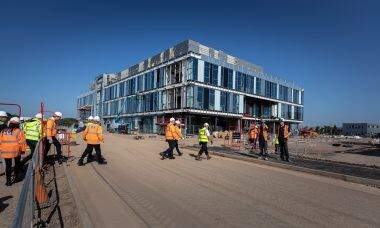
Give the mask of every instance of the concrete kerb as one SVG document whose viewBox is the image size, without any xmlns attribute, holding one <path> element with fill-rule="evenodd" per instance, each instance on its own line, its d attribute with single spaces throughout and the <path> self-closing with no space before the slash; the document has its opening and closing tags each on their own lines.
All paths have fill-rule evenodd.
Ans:
<svg viewBox="0 0 380 228">
<path fill-rule="evenodd" d="M 324 176 L 332 178 L 339 179 L 346 181 L 360 184 L 373 186 L 378 187 L 380 187 L 380 181 L 378 180 L 371 179 L 353 176 L 343 174 L 335 173 L 324 171 L 313 169 L 306 168 L 302 167 L 294 166 L 290 164 L 284 164 L 268 161 L 258 160 L 253 158 L 243 157 L 236 155 L 227 154 L 218 152 L 212 152 L 210 151 L 211 154 L 223 157 L 252 162 L 259 164 L 269 165 L 272 166 L 286 169 L 308 173 L 316 175 Z"/>
<path fill-rule="evenodd" d="M 72 194 L 74 198 L 75 204 L 76 204 L 80 219 L 83 227 L 89 228 L 93 228 L 95 227 L 91 220 L 79 195 L 79 193 L 77 189 L 72 182 L 72 180 L 71 176 L 68 171 L 66 165 L 63 165 L 65 174 L 68 181 L 69 186 L 71 190 Z"/>
</svg>

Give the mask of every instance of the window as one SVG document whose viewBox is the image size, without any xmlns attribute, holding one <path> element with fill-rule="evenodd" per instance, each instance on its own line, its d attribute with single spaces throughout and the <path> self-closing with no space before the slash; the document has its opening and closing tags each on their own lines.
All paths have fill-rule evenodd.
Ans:
<svg viewBox="0 0 380 228">
<path fill-rule="evenodd" d="M 299 104 L 299 90 L 293 89 L 293 103 Z"/>
<path fill-rule="evenodd" d="M 276 99 L 277 97 L 277 84 L 269 81 L 265 81 L 265 95 L 266 97 Z"/>
<path fill-rule="evenodd" d="M 209 91 L 209 110 L 215 110 L 215 90 L 211 89 Z"/>
<path fill-rule="evenodd" d="M 194 105 L 194 108 L 201 109 L 205 108 L 204 107 L 203 103 L 204 99 L 204 95 L 203 97 L 204 91 L 202 87 L 196 87 L 197 91 L 197 97 L 196 101 Z"/>
<path fill-rule="evenodd" d="M 245 91 L 245 84 L 246 78 L 246 74 L 244 74 L 240 72 L 236 72 L 236 90 L 241 91 Z"/>
<path fill-rule="evenodd" d="M 220 92 L 220 111 L 222 111 L 226 112 L 227 110 L 227 106 L 226 102 L 227 98 L 227 93 L 225 92 Z"/>
<path fill-rule="evenodd" d="M 254 78 L 253 76 L 247 75 L 246 78 L 246 84 L 245 91 L 248 93 L 254 94 Z"/>
<path fill-rule="evenodd" d="M 257 77 L 256 78 L 256 95 L 260 95 L 261 96 L 262 95 L 261 90 L 261 85 L 262 79 Z"/>
<path fill-rule="evenodd" d="M 284 101 L 288 101 L 288 87 L 281 85 L 279 87 L 279 99 Z"/>
<path fill-rule="evenodd" d="M 194 98 L 194 88 L 193 86 L 189 86 L 188 88 L 187 86 L 187 99 L 186 97 L 187 102 L 186 106 L 189 108 L 193 108 Z"/>
<path fill-rule="evenodd" d="M 231 69 L 222 67 L 221 73 L 221 85 L 226 88 L 233 89 L 233 71 Z"/>
<path fill-rule="evenodd" d="M 188 80 L 192 80 L 196 81 L 198 78 L 197 79 L 198 69 L 198 60 L 195 58 L 190 58 L 188 64 Z"/>
</svg>

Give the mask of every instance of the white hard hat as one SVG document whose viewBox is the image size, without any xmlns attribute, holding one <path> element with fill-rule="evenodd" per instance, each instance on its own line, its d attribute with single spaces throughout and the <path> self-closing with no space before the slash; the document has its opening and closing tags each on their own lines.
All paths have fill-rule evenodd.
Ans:
<svg viewBox="0 0 380 228">
<path fill-rule="evenodd" d="M 176 124 L 180 124 L 180 121 L 178 120 L 175 121 Z"/>
<path fill-rule="evenodd" d="M 20 123 L 20 119 L 17 117 L 13 117 L 10 119 L 10 123 Z"/>
<path fill-rule="evenodd" d="M 43 119 L 42 118 L 42 114 L 41 113 L 37 113 L 35 116 L 35 118 Z"/>
<path fill-rule="evenodd" d="M 210 125 L 208 123 L 204 123 L 204 127 L 208 127 Z"/>
<path fill-rule="evenodd" d="M 0 117 L 7 117 L 7 113 L 4 111 L 0 111 Z"/>
<path fill-rule="evenodd" d="M 20 121 L 24 121 L 24 118 L 22 117 L 20 117 Z"/>
<path fill-rule="evenodd" d="M 280 122 L 284 122 L 284 118 L 280 118 Z"/>
<path fill-rule="evenodd" d="M 89 120 L 93 120 L 95 118 L 93 116 L 89 116 L 88 119 Z"/>
<path fill-rule="evenodd" d="M 62 113 L 58 111 L 54 113 L 54 116 L 62 117 Z"/>
<path fill-rule="evenodd" d="M 100 117 L 98 116 L 96 116 L 92 119 L 95 121 L 99 122 L 100 121 Z"/>
<path fill-rule="evenodd" d="M 170 122 L 175 122 L 175 118 L 171 117 L 173 118 L 170 118 Z"/>
</svg>

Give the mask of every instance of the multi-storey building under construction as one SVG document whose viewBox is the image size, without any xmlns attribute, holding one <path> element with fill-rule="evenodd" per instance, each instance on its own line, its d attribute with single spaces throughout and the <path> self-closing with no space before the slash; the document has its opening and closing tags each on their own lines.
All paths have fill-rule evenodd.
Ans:
<svg viewBox="0 0 380 228">
<path fill-rule="evenodd" d="M 172 117 L 181 119 L 187 134 L 197 133 L 200 126 L 207 122 L 212 130 L 243 130 L 249 127 L 251 123 L 257 119 L 265 121 L 272 131 L 279 118 L 283 118 L 295 129 L 303 120 L 304 96 L 304 89 L 280 79 L 267 74 L 262 67 L 206 46 L 191 40 L 186 40 L 117 74 L 102 74 L 96 77 L 88 92 L 79 96 L 77 100 L 78 115 L 85 113 L 89 115 L 99 115 L 102 119 L 103 127 L 114 128 L 121 124 L 126 126 L 130 129 L 137 129 L 141 132 L 152 133 L 158 133 L 166 123 L 168 118 Z"/>
</svg>

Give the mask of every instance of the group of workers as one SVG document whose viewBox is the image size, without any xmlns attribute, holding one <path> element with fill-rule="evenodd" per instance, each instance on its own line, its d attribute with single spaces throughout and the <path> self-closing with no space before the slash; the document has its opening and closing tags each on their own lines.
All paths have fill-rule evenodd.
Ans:
<svg viewBox="0 0 380 228">
<path fill-rule="evenodd" d="M 257 141 L 259 142 L 259 150 L 260 148 L 259 159 L 268 160 L 267 155 L 268 157 L 267 147 L 268 149 L 268 127 L 265 122 L 266 121 L 261 121 L 260 125 L 254 124 L 253 126 L 249 131 L 249 141 L 252 145 L 251 152 L 256 149 Z M 288 125 L 285 125 L 283 118 L 280 118 L 280 125 L 277 129 L 275 136 L 274 142 L 275 146 L 275 150 L 276 154 L 280 149 L 280 157 L 282 161 L 290 162 L 289 157 L 287 141 L 291 133 L 289 130 Z"/>
<path fill-rule="evenodd" d="M 56 121 L 62 117 L 62 112 L 54 112 L 53 116 L 47 120 L 45 125 L 42 119 L 42 114 L 38 113 L 30 120 L 22 122 L 20 117 L 12 117 L 9 119 L 8 114 L 4 111 L 0 111 L 0 155 L 3 160 L 4 158 L 5 167 L 6 185 L 10 186 L 14 183 L 21 181 L 23 177 L 23 167 L 26 162 L 31 159 L 36 148 L 38 141 L 43 137 L 44 147 L 43 156 L 45 162 L 52 143 L 56 148 L 58 161 L 61 165 L 64 160 L 62 156 L 61 145 L 56 137 L 57 131 L 57 126 Z M 30 149 L 31 153 L 21 161 L 21 155 L 26 153 L 27 145 Z M 14 178 L 12 182 L 12 158 L 15 162 L 14 173 Z M 45 130 L 43 135 L 42 131 L 43 127 Z"/>
<path fill-rule="evenodd" d="M 178 142 L 180 139 L 184 139 L 181 132 L 180 127 L 181 124 L 179 120 L 175 120 L 175 118 L 170 118 L 170 122 L 169 123 L 166 127 L 165 135 L 165 139 L 168 143 L 169 147 L 166 151 L 160 153 L 160 159 L 163 160 L 166 158 L 171 159 L 175 159 L 174 155 L 173 157 L 173 151 L 175 147 L 177 151 L 179 156 L 180 156 L 184 153 L 181 153 L 178 147 Z M 209 155 L 207 145 L 208 141 L 212 141 L 208 127 L 209 127 L 208 123 L 204 123 L 204 127 L 199 131 L 199 143 L 201 146 L 201 148 L 197 156 L 195 156 L 195 159 L 199 161 L 201 160 L 201 156 L 203 153 L 203 151 L 206 155 L 208 161 L 211 157 Z"/>
</svg>

